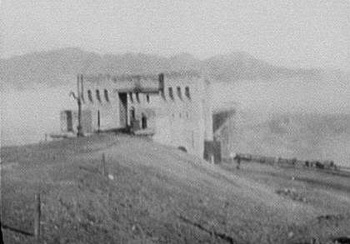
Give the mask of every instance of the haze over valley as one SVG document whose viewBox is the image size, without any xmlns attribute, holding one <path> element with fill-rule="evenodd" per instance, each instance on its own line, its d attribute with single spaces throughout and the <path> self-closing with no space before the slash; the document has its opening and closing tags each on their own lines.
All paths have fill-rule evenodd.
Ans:
<svg viewBox="0 0 350 244">
<path fill-rule="evenodd" d="M 75 90 L 76 74 L 81 73 L 93 74 L 100 73 L 118 74 L 125 73 L 133 74 L 152 73 L 174 70 L 197 70 L 208 76 L 213 82 L 213 109 L 229 106 L 235 108 L 237 121 L 236 126 L 237 139 L 234 150 L 241 152 L 290 157 L 333 159 L 339 163 L 350 166 L 349 144 L 350 138 L 350 75 L 344 71 L 313 69 L 295 69 L 275 66 L 242 52 L 214 56 L 206 59 L 200 60 L 189 54 L 184 53 L 168 58 L 162 56 L 130 53 L 118 55 L 101 55 L 75 48 L 69 48 L 45 52 L 38 52 L 0 60 L 2 87 L 1 145 L 12 145 L 34 143 L 44 139 L 46 133 L 56 133 L 60 131 L 59 111 L 63 109 L 76 109 L 76 103 L 68 94 L 70 90 Z"/>
</svg>

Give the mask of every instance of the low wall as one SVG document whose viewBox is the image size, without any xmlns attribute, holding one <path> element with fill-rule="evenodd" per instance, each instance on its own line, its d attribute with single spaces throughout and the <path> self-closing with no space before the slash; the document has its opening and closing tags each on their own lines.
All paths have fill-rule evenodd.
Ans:
<svg viewBox="0 0 350 244">
<path fill-rule="evenodd" d="M 233 160 L 237 160 L 249 162 L 255 162 L 268 164 L 273 165 L 285 166 L 298 167 L 313 168 L 322 169 L 335 170 L 339 170 L 342 168 L 338 166 L 332 161 L 330 160 L 299 160 L 296 158 L 290 158 L 272 157 L 260 155 L 249 154 L 237 153 L 234 158 L 224 158 L 223 161 L 228 162 L 232 161 Z"/>
</svg>

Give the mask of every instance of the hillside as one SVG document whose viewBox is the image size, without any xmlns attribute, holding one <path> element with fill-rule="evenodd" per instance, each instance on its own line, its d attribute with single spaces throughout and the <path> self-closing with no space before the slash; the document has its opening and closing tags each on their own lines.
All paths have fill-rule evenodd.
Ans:
<svg viewBox="0 0 350 244">
<path fill-rule="evenodd" d="M 296 157 L 302 159 L 318 159 L 323 160 L 330 159 L 341 165 L 350 166 L 350 156 L 349 152 L 350 144 L 350 114 L 321 114 L 313 113 L 309 114 L 287 113 L 274 113 L 276 114 L 266 116 L 260 115 L 260 121 L 257 120 L 258 114 L 253 115 L 241 114 L 237 114 L 237 122 L 235 130 L 236 131 L 234 147 L 236 151 L 264 155 L 287 157 L 291 158 Z"/>
<path fill-rule="evenodd" d="M 155 55 L 137 54 L 133 53 L 119 54 L 111 54 L 101 55 L 76 48 L 66 48 L 45 52 L 37 52 L 0 60 L 0 78 L 3 82 L 5 86 L 10 86 L 22 89 L 34 86 L 39 84 L 51 87 L 54 86 L 65 85 L 68 81 L 72 82 L 77 73 L 107 73 L 111 74 L 132 73 L 154 73 L 172 70 L 198 70 L 203 72 L 218 81 L 228 81 L 233 82 L 237 80 L 265 80 L 287 78 L 295 78 L 309 80 L 319 79 L 322 74 L 321 70 L 290 69 L 271 65 L 248 54 L 243 52 L 232 53 L 227 55 L 219 55 L 204 60 L 200 60 L 189 54 L 184 53 L 168 58 Z"/>
<path fill-rule="evenodd" d="M 350 218 L 349 178 L 317 172 L 275 168 L 261 165 L 242 165 L 242 171 L 234 170 L 234 165 L 211 165 L 199 159 L 175 149 L 155 144 L 144 139 L 125 136 L 100 135 L 98 136 L 33 145 L 3 148 L 1 152 L 2 163 L 1 172 L 2 177 L 1 220 L 3 224 L 5 243 L 35 243 L 33 236 L 33 210 L 34 194 L 40 191 L 42 202 L 42 219 L 41 223 L 43 243 L 308 243 L 313 238 L 323 243 L 329 239 L 350 234 L 348 227 Z M 106 154 L 106 167 L 110 177 L 104 177 L 101 173 L 101 155 Z M 298 200 L 279 193 L 286 187 L 302 197 Z"/>
</svg>

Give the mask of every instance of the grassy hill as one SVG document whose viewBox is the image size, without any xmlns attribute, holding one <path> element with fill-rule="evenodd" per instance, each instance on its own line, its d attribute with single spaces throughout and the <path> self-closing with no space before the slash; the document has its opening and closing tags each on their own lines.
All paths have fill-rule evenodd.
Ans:
<svg viewBox="0 0 350 244">
<path fill-rule="evenodd" d="M 67 140 L 42 144 L 2 148 L 1 187 L 1 221 L 4 226 L 5 243 L 36 243 L 32 235 L 34 194 L 40 191 L 42 200 L 42 243 L 308 243 L 312 237 L 322 241 L 342 235 L 349 235 L 350 213 L 349 178 L 317 172 L 275 168 L 261 165 L 243 165 L 240 171 L 234 170 L 234 165 L 212 165 L 176 149 L 153 143 L 145 139 L 136 138 L 125 136 L 102 135 L 84 138 Z M 284 187 L 292 188 L 298 194 L 304 197 L 305 201 L 299 201 L 278 193 Z M 101 158 L 103 153 L 106 157 L 106 162 L 109 178 L 101 175 Z"/>
</svg>

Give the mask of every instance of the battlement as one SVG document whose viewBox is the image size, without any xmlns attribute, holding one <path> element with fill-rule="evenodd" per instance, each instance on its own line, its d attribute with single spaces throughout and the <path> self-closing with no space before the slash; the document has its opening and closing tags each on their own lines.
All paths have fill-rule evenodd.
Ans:
<svg viewBox="0 0 350 244">
<path fill-rule="evenodd" d="M 95 83 L 106 82 L 110 82 L 115 83 L 120 82 L 143 81 L 158 82 L 159 80 L 159 75 L 156 75 L 154 73 L 132 74 L 123 74 L 115 75 L 107 74 L 103 74 L 99 73 L 101 74 L 83 74 L 84 80 L 87 82 Z M 197 71 L 193 70 L 185 70 L 183 71 L 173 71 L 159 72 L 160 75 L 161 72 L 164 76 L 164 77 L 172 79 L 183 78 L 198 78 L 202 77 L 201 73 Z"/>
</svg>

